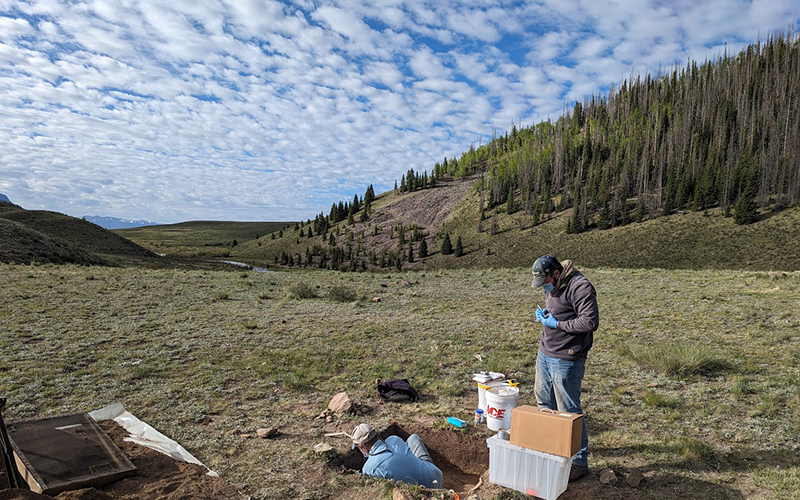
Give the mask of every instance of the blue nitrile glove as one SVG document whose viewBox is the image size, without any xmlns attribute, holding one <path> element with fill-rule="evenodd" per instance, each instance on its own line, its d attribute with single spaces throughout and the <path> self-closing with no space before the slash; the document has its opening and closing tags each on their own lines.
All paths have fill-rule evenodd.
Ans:
<svg viewBox="0 0 800 500">
<path fill-rule="evenodd" d="M 557 329 L 557 325 L 558 321 L 552 314 L 549 314 L 541 320 L 544 326 L 555 329 Z"/>
<path fill-rule="evenodd" d="M 543 322 L 546 312 L 546 310 L 541 308 L 537 307 L 535 314 L 536 321 L 541 322 Z"/>
</svg>

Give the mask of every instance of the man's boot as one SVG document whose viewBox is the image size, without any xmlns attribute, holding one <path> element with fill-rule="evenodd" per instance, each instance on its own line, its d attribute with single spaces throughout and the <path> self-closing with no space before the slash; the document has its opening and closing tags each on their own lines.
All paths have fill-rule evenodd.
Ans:
<svg viewBox="0 0 800 500">
<path fill-rule="evenodd" d="M 589 472 L 588 466 L 579 466 L 573 464 L 571 467 L 569 477 L 569 482 L 573 482 L 586 476 Z"/>
</svg>

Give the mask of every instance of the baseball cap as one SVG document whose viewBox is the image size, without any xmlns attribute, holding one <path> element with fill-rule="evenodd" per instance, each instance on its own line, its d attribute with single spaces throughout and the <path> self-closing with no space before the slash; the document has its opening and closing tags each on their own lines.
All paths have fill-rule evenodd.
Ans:
<svg viewBox="0 0 800 500">
<path fill-rule="evenodd" d="M 562 271 L 563 268 L 558 260 L 553 255 L 543 255 L 535 261 L 532 267 L 532 272 L 534 277 L 531 286 L 535 288 L 541 287 L 544 283 L 547 276 L 552 274 L 556 270 Z"/>
<path fill-rule="evenodd" d="M 354 445 L 363 445 L 365 444 L 374 438 L 377 437 L 377 433 L 373 426 L 367 423 L 361 423 L 356 426 L 353 431 L 350 437 Z"/>
</svg>

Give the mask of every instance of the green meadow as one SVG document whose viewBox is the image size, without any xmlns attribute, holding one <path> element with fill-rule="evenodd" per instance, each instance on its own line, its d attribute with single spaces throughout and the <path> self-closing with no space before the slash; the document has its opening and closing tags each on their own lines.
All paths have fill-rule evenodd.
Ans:
<svg viewBox="0 0 800 500">
<path fill-rule="evenodd" d="M 171 437 L 252 498 L 380 498 L 391 492 L 385 481 L 341 474 L 310 449 L 319 442 L 330 442 L 338 453 L 349 452 L 348 442 L 324 437 L 331 430 L 349 431 L 363 419 L 382 427 L 395 420 L 437 426 L 450 414 L 469 420 L 477 400 L 470 373 L 483 369 L 500 371 L 521 381 L 521 403 L 530 404 L 539 331 L 532 312 L 543 297 L 531 288 L 528 268 L 371 273 L 215 271 L 93 267 L 1 265 L 0 270 L 0 394 L 10 401 L 4 415 L 10 421 L 89 411 L 116 402 Z M 649 498 L 698 498 L 797 499 L 800 492 L 800 346 L 796 341 L 800 318 L 800 272 L 696 271 L 582 268 L 597 288 L 602 320 L 587 365 L 583 399 L 590 435 L 590 466 L 595 473 L 610 467 L 621 476 L 639 467 L 647 479 L 636 491 Z M 384 405 L 374 392 L 375 379 L 408 378 L 425 397 L 416 405 Z M 331 423 L 315 419 L 335 393 L 345 390 L 368 410 L 365 416 L 345 416 Z M 260 427 L 279 427 L 278 439 L 242 439 Z M 623 482 L 597 498 L 625 498 L 631 490 Z"/>
</svg>

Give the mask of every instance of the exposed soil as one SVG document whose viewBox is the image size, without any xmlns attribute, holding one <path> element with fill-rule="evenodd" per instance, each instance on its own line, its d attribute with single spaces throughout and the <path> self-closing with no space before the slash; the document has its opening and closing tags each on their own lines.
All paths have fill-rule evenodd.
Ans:
<svg viewBox="0 0 800 500">
<path fill-rule="evenodd" d="M 380 433 L 382 438 L 394 435 L 406 439 L 413 434 L 418 434 L 422 439 L 436 466 L 442 470 L 445 489 L 451 489 L 457 492 L 467 492 L 479 483 L 480 476 L 489 468 L 489 453 L 486 441 L 488 434 L 477 432 L 472 428 L 464 432 L 453 429 L 436 429 L 419 424 L 403 424 L 393 423 Z M 357 449 L 335 459 L 332 465 L 339 468 L 344 472 L 360 471 L 366 461 Z"/>
<path fill-rule="evenodd" d="M 452 213 L 456 205 L 469 191 L 475 183 L 476 177 L 452 180 L 448 179 L 439 181 L 435 187 L 408 194 L 397 195 L 371 219 L 365 223 L 356 222 L 351 229 L 355 234 L 363 233 L 363 243 L 366 248 L 373 249 L 379 255 L 384 249 L 388 250 L 397 249 L 398 243 L 396 231 L 394 240 L 390 238 L 392 227 L 402 224 L 406 229 L 406 240 L 410 239 L 412 235 L 410 228 L 415 224 L 426 234 L 426 239 L 431 253 L 437 250 L 436 238 L 443 223 Z M 419 264 L 418 259 L 416 263 L 404 263 L 405 268 L 412 268 Z M 381 228 L 378 234 L 373 234 L 371 227 L 376 225 Z M 417 243 L 414 248 L 418 249 Z"/>
<path fill-rule="evenodd" d="M 451 489 L 462 495 L 481 483 L 475 491 L 478 498 L 488 499 L 521 498 L 519 494 L 489 482 L 489 451 L 485 440 L 493 433 L 483 429 L 477 429 L 470 427 L 465 431 L 447 428 L 441 429 L 432 428 L 426 424 L 413 423 L 399 424 L 395 422 L 380 433 L 383 438 L 393 435 L 406 439 L 412 434 L 419 434 L 429 451 L 435 463 L 443 472 L 445 489 Z M 651 498 L 646 490 L 630 487 L 624 484 L 624 474 L 618 474 L 619 482 L 616 486 L 605 485 L 599 482 L 599 471 L 593 471 L 590 475 L 569 485 L 567 490 L 559 496 L 559 500 L 645 500 Z M 346 454 L 338 456 L 330 464 L 344 473 L 353 473 L 361 470 L 365 461 L 359 450 L 352 450 Z M 669 499 L 675 486 L 667 477 L 649 481 L 649 489 L 663 491 Z"/>
<path fill-rule="evenodd" d="M 385 206 L 375 218 L 374 223 L 383 224 L 388 222 L 395 224 L 402 222 L 407 225 L 415 223 L 428 230 L 431 234 L 435 234 L 454 207 L 469 191 L 476 181 L 475 177 L 452 180 L 448 179 L 442 180 L 437 183 L 436 187 L 419 191 L 411 195 L 400 195 L 397 200 Z"/>
<path fill-rule="evenodd" d="M 237 500 L 246 498 L 224 479 L 206 475 L 207 470 L 201 466 L 177 461 L 170 457 L 151 449 L 123 440 L 129 433 L 113 420 L 98 422 L 112 440 L 128 457 L 137 468 L 137 475 L 120 480 L 105 486 L 63 492 L 53 497 L 22 490 L 12 490 L 0 491 L 0 500 L 89 500 L 177 500 L 190 498 L 196 500 Z"/>
</svg>

